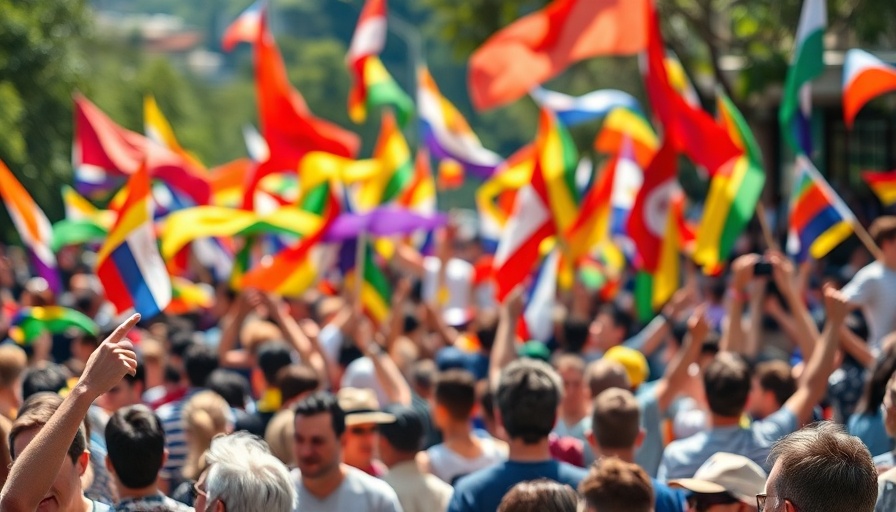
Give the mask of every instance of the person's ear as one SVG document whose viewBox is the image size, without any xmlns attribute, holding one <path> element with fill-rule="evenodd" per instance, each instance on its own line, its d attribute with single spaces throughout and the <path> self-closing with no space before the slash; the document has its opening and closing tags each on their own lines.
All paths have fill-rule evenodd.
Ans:
<svg viewBox="0 0 896 512">
<path fill-rule="evenodd" d="M 76 466 L 78 470 L 78 474 L 79 476 L 83 475 L 89 465 L 90 457 L 90 452 L 86 450 L 79 456 Z"/>
<path fill-rule="evenodd" d="M 785 509 L 784 507 L 785 512 L 797 512 L 796 508 L 789 500 L 785 500 Z"/>
<path fill-rule="evenodd" d="M 215 508 L 215 512 L 226 512 L 226 507 L 224 503 L 224 502 L 219 499 L 219 500 L 216 501 Z"/>
</svg>

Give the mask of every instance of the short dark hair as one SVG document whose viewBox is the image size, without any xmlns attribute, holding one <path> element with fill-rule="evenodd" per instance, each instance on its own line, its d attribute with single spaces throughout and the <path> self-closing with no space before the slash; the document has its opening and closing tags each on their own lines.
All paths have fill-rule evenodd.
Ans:
<svg viewBox="0 0 896 512">
<path fill-rule="evenodd" d="M 562 325 L 563 338 L 566 350 L 577 353 L 581 351 L 588 339 L 590 323 L 587 321 L 575 318 L 567 317 Z"/>
<path fill-rule="evenodd" d="M 776 360 L 759 363 L 756 365 L 755 374 L 759 384 L 762 389 L 773 393 L 778 404 L 781 406 L 796 392 L 796 380 L 793 378 L 791 366 L 784 361 Z"/>
<path fill-rule="evenodd" d="M 190 386 L 195 387 L 204 387 L 208 378 L 214 370 L 218 368 L 218 358 L 217 354 L 212 348 L 202 344 L 195 343 L 188 347 L 184 355 L 184 366 Z"/>
<path fill-rule="evenodd" d="M 280 369 L 277 373 L 276 384 L 281 392 L 281 399 L 283 403 L 288 402 L 298 396 L 305 393 L 317 390 L 321 383 L 320 378 L 316 371 L 309 365 L 305 363 L 293 364 Z"/>
<path fill-rule="evenodd" d="M 624 336 L 628 336 L 632 329 L 634 322 L 632 315 L 631 315 L 615 303 L 607 303 L 600 307 L 599 314 L 604 314 L 610 316 L 615 326 L 624 329 Z"/>
<path fill-rule="evenodd" d="M 105 429 L 105 437 L 110 461 L 121 484 L 128 489 L 143 489 L 155 482 L 163 462 L 165 443 L 164 430 L 158 417 L 145 405 L 134 405 L 117 410 L 110 418 Z"/>
<path fill-rule="evenodd" d="M 512 487 L 504 496 L 499 505 L 497 512 L 540 512 L 544 511 L 559 512 L 576 512 L 578 508 L 578 496 L 572 487 L 547 479 L 540 479 L 521 482 Z"/>
<path fill-rule="evenodd" d="M 720 416 L 729 417 L 738 417 L 743 413 L 749 394 L 751 386 L 751 376 L 748 364 L 740 355 L 730 352 L 723 352 L 718 354 L 705 370 L 703 379 L 708 405 L 711 412 Z"/>
<path fill-rule="evenodd" d="M 49 422 L 53 414 L 62 404 L 63 398 L 54 392 L 38 392 L 26 399 L 18 412 L 18 416 L 13 423 L 8 436 L 10 455 L 14 461 L 17 456 L 15 449 L 15 439 L 19 434 L 32 429 L 41 429 Z M 82 421 L 68 450 L 68 455 L 75 464 L 87 448 L 86 429 Z"/>
<path fill-rule="evenodd" d="M 769 482 L 769 493 L 790 501 L 796 509 L 802 512 L 872 512 L 875 508 L 878 492 L 877 472 L 870 453 L 861 440 L 846 433 L 842 426 L 829 422 L 819 422 L 797 431 L 781 439 L 773 446 L 769 458 L 778 469 L 776 479 Z"/>
<path fill-rule="evenodd" d="M 250 385 L 248 379 L 244 376 L 232 370 L 222 368 L 218 368 L 211 373 L 206 382 L 208 389 L 215 392 L 223 398 L 231 408 L 243 409 L 246 405 L 246 397 L 250 395 Z"/>
<path fill-rule="evenodd" d="M 411 364 L 409 379 L 413 385 L 417 386 L 422 389 L 431 390 L 433 386 L 438 373 L 438 369 L 435 363 L 432 359 L 421 359 Z"/>
<path fill-rule="evenodd" d="M 881 216 L 874 220 L 869 228 L 869 232 L 877 245 L 879 246 L 883 244 L 883 242 L 896 238 L 896 216 Z"/>
<path fill-rule="evenodd" d="M 525 444 L 536 444 L 548 436 L 554 427 L 561 394 L 562 385 L 559 376 L 548 364 L 541 361 L 529 359 L 518 359 L 506 367 L 501 373 L 495 396 L 495 401 L 501 414 L 503 426 L 511 439 L 516 438 L 522 439 Z"/>
<path fill-rule="evenodd" d="M 346 428 L 345 423 L 345 415 L 336 398 L 332 393 L 325 391 L 316 391 L 298 402 L 294 408 L 295 417 L 306 417 L 313 416 L 324 413 L 329 413 L 331 418 L 332 426 L 336 437 L 341 437 Z"/>
<path fill-rule="evenodd" d="M 465 370 L 453 369 L 440 373 L 436 378 L 434 396 L 436 404 L 443 406 L 451 417 L 457 421 L 464 421 L 468 420 L 476 404 L 475 380 L 472 374 Z"/>
<path fill-rule="evenodd" d="M 604 448 L 617 449 L 628 449 L 634 447 L 640 430 L 640 411 L 637 399 L 629 390 L 614 387 L 604 390 L 594 399 L 592 414 L 592 430 L 597 444 Z"/>
<path fill-rule="evenodd" d="M 579 485 L 579 492 L 583 495 L 587 505 L 601 512 L 652 512 L 654 504 L 654 492 L 651 481 L 645 471 L 636 464 L 624 462 L 614 456 L 601 459 L 592 466 L 588 474 Z"/>
<path fill-rule="evenodd" d="M 257 355 L 258 367 L 259 365 L 266 383 L 273 386 L 276 382 L 277 373 L 281 369 L 292 364 L 292 348 L 284 342 L 280 341 L 269 341 L 264 343 L 258 348 Z"/>
<path fill-rule="evenodd" d="M 54 363 L 50 363 L 45 366 L 31 369 L 26 372 L 22 385 L 22 395 L 24 400 L 38 393 L 46 392 L 53 393 L 58 393 L 67 387 L 67 381 L 69 375 L 62 366 Z"/>
<path fill-rule="evenodd" d="M 123 380 L 127 381 L 132 386 L 136 383 L 140 383 L 145 389 L 146 383 L 146 377 L 145 366 L 140 358 L 138 356 L 138 363 L 134 375 L 127 373 L 124 375 Z"/>
</svg>

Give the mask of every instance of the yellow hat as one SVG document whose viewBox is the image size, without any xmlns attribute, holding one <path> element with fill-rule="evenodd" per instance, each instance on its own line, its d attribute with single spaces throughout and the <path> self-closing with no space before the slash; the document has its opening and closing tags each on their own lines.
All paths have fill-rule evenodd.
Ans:
<svg viewBox="0 0 896 512">
<path fill-rule="evenodd" d="M 632 388 L 635 389 L 648 378 L 649 370 L 646 358 L 640 351 L 620 345 L 611 348 L 602 356 L 606 359 L 617 362 L 623 366 L 629 378 Z"/>
</svg>

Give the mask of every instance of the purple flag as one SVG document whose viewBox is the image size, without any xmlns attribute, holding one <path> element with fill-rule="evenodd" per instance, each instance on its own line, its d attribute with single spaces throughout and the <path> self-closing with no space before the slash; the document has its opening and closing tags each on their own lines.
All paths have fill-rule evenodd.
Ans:
<svg viewBox="0 0 896 512">
<path fill-rule="evenodd" d="M 425 216 L 397 207 L 382 207 L 363 214 L 343 213 L 332 223 L 323 240 L 330 242 L 337 242 L 356 238 L 362 233 L 373 236 L 382 236 L 405 235 L 419 230 L 430 231 L 448 222 L 446 214 L 437 214 L 433 216 Z"/>
</svg>

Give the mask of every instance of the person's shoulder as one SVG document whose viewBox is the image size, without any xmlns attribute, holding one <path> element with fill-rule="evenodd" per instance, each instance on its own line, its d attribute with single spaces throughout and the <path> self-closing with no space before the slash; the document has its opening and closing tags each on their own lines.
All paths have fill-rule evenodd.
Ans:
<svg viewBox="0 0 896 512">
<path fill-rule="evenodd" d="M 395 492 L 389 484 L 382 480 L 372 476 L 354 467 L 347 467 L 346 472 L 346 478 L 356 489 L 360 490 L 365 494 L 397 499 Z"/>
<path fill-rule="evenodd" d="M 566 462 L 558 461 L 558 465 L 557 469 L 558 477 L 562 481 L 559 483 L 564 483 L 572 485 L 574 487 L 588 475 L 588 470 L 584 468 L 573 465 Z"/>
<path fill-rule="evenodd" d="M 491 485 L 498 479 L 508 474 L 507 470 L 506 463 L 502 462 L 473 472 L 466 475 L 458 479 L 454 486 L 456 491 L 474 491 L 478 489 L 482 489 L 487 488 Z"/>
</svg>

